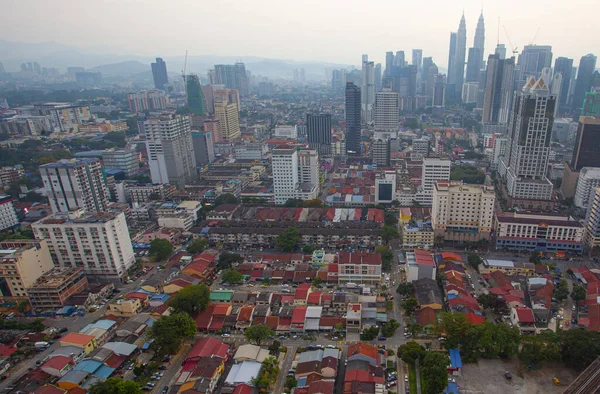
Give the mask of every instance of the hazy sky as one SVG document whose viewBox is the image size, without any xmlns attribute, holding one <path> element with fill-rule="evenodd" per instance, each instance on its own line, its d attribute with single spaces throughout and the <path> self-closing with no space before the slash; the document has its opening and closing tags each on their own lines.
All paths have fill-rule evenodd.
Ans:
<svg viewBox="0 0 600 394">
<path fill-rule="evenodd" d="M 482 5 L 479 0 L 309 0 L 58 0 L 0 0 L 0 39 L 31 42 L 54 41 L 80 47 L 106 45 L 131 54 L 154 56 L 183 55 L 188 48 L 190 55 L 256 56 L 300 60 L 315 60 L 359 65 L 362 53 L 369 54 L 371 60 L 384 63 L 386 51 L 404 50 L 410 60 L 412 48 L 422 48 L 425 56 L 431 56 L 439 66 L 447 67 L 449 33 L 456 30 L 464 7 L 467 25 L 467 47 L 472 46 L 475 27 Z M 600 7 L 598 0 L 511 0 L 493 1 L 485 0 L 483 4 L 486 27 L 486 55 L 492 52 L 497 40 L 498 18 L 501 17 L 500 42 L 510 46 L 502 25 L 506 27 L 513 45 L 520 49 L 530 43 L 539 27 L 535 44 L 552 44 L 554 57 L 563 56 L 575 58 L 577 66 L 580 57 L 590 52 L 600 56 L 600 24 L 598 18 Z"/>
</svg>

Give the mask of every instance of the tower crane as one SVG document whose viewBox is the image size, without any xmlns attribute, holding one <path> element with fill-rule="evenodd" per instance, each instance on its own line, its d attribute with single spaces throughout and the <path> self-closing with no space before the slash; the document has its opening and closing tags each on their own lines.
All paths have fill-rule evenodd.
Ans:
<svg viewBox="0 0 600 394">
<path fill-rule="evenodd" d="M 186 70 L 187 64 L 188 50 L 186 50 L 185 54 L 184 63 L 182 71 L 182 75 L 184 86 L 184 91 L 188 90 L 187 89 L 186 84 Z"/>
<path fill-rule="evenodd" d="M 519 54 L 518 53 L 518 47 L 513 47 L 513 45 L 508 34 L 506 27 L 503 25 L 504 30 L 508 40 L 511 48 L 513 48 L 512 51 L 513 55 Z"/>
</svg>

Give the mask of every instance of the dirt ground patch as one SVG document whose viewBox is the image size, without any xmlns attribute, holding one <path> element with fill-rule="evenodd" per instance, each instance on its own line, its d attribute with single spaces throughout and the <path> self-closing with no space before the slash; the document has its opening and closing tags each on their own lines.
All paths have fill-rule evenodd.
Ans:
<svg viewBox="0 0 600 394">
<path fill-rule="evenodd" d="M 525 370 L 521 378 L 517 370 L 518 362 L 516 358 L 512 360 L 486 360 L 482 359 L 476 364 L 464 364 L 461 376 L 455 377 L 461 393 L 470 394 L 506 394 L 510 393 L 519 394 L 561 394 L 575 378 L 576 374 L 560 365 L 547 367 L 534 371 Z M 557 377 L 561 382 L 559 388 L 552 383 L 552 377 Z M 511 372 L 512 380 L 505 379 L 504 370 Z"/>
</svg>

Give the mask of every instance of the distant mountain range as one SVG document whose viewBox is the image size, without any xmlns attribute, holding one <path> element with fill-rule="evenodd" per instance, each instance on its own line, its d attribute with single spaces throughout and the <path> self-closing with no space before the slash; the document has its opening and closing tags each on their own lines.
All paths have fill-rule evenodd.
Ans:
<svg viewBox="0 0 600 394">
<path fill-rule="evenodd" d="M 58 68 L 61 72 L 65 72 L 67 67 L 74 66 L 80 66 L 88 70 L 99 71 L 105 76 L 124 77 L 139 76 L 150 72 L 150 64 L 155 59 L 151 57 L 125 54 L 123 49 L 108 47 L 77 48 L 54 42 L 31 43 L 15 42 L 0 40 L 0 60 L 7 72 L 15 72 L 20 70 L 20 64 L 24 62 L 37 62 L 43 67 L 49 67 Z M 316 80 L 324 80 L 326 69 L 344 68 L 348 69 L 353 67 L 348 65 L 320 62 L 300 61 L 254 57 L 200 55 L 196 56 L 189 55 L 187 62 L 187 72 L 205 76 L 208 70 L 213 68 L 214 64 L 229 64 L 242 60 L 253 75 L 258 75 L 274 78 L 292 78 L 294 69 L 304 68 L 307 79 Z M 180 75 L 184 62 L 184 55 L 179 56 L 162 56 L 166 63 L 169 74 Z"/>
</svg>

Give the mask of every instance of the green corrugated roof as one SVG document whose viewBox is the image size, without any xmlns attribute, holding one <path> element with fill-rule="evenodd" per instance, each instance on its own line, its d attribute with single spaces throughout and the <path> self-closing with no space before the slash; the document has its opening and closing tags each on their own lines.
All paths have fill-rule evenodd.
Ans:
<svg viewBox="0 0 600 394">
<path fill-rule="evenodd" d="M 210 300 L 228 301 L 232 299 L 233 291 L 227 290 L 215 290 L 210 293 Z"/>
</svg>

